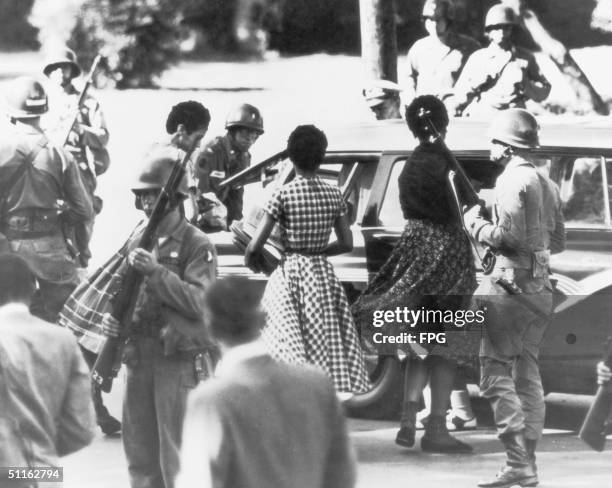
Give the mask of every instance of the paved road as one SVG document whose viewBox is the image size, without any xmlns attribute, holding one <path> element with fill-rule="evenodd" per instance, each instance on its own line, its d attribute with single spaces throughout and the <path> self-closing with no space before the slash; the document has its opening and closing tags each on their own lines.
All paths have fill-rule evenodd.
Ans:
<svg viewBox="0 0 612 488">
<path fill-rule="evenodd" d="M 461 439 L 471 444 L 476 449 L 473 455 L 448 455 L 425 454 L 418 447 L 410 449 L 397 448 L 392 441 L 396 431 L 396 423 L 384 421 L 373 421 L 350 419 L 351 436 L 357 449 L 359 464 L 358 488 L 404 488 L 408 487 L 429 488 L 474 488 L 478 480 L 489 477 L 503 464 L 504 456 L 492 430 L 482 430 L 458 433 Z M 612 439 L 608 440 L 610 451 L 602 453 L 595 453 L 588 450 L 572 432 L 547 430 L 538 453 L 538 463 L 541 481 L 540 488 L 610 488 L 612 478 Z M 90 447 L 64 459 L 65 488 L 128 488 L 128 483 L 124 456 L 120 438 L 106 438 L 100 435 Z"/>
</svg>

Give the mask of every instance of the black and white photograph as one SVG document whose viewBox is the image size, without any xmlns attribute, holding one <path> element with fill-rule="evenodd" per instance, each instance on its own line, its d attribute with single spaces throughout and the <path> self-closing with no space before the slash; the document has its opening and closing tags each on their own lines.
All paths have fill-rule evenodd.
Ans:
<svg viewBox="0 0 612 488">
<path fill-rule="evenodd" d="M 0 0 L 0 488 L 609 488 L 612 479 L 612 0 Z"/>
</svg>

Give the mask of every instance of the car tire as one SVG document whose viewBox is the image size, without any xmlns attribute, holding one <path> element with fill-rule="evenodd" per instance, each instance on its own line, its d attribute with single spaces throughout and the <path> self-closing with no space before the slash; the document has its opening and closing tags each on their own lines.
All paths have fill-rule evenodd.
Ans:
<svg viewBox="0 0 612 488">
<path fill-rule="evenodd" d="M 381 356 L 370 376 L 372 383 L 372 389 L 364 393 L 355 395 L 344 403 L 348 415 L 352 417 L 372 419 L 397 419 L 399 415 L 403 393 L 404 366 L 395 356 Z"/>
</svg>

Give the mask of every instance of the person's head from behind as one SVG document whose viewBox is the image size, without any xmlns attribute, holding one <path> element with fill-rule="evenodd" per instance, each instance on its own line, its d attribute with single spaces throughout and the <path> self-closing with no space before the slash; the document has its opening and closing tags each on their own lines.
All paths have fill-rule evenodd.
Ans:
<svg viewBox="0 0 612 488">
<path fill-rule="evenodd" d="M 13 253 L 0 254 L 0 307 L 12 303 L 18 303 L 29 304 L 32 296 L 36 288 L 36 279 L 34 274 L 24 259 L 18 255 Z"/>
<path fill-rule="evenodd" d="M 434 128 L 444 138 L 449 122 L 448 112 L 443 102 L 433 95 L 424 95 L 415 98 L 407 108 L 405 115 L 407 124 L 412 133 L 421 143 L 432 142 L 435 136 Z"/>
<path fill-rule="evenodd" d="M 208 289 L 205 296 L 206 315 L 207 323 L 214 338 L 225 348 L 230 348 L 256 340 L 259 336 L 265 321 L 265 315 L 260 306 L 261 296 L 261 291 L 257 283 L 243 277 L 230 277 L 215 281 Z"/>
<path fill-rule="evenodd" d="M 185 101 L 173 106 L 167 118 L 166 125 L 166 129 L 167 133 L 173 136 L 173 141 L 176 146 L 185 151 L 188 151 L 197 146 L 206 133 L 211 119 L 209 111 L 200 103 L 195 101 Z"/>
<path fill-rule="evenodd" d="M 328 143 L 325 133 L 313 125 L 300 125 L 293 130 L 288 139 L 287 144 L 287 151 L 290 159 L 298 171 L 306 173 L 314 173 L 323 161 L 327 149 Z"/>
</svg>

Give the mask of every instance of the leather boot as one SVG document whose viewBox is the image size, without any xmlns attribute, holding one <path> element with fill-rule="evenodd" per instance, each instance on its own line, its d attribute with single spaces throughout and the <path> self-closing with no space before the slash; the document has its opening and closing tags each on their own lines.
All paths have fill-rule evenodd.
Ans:
<svg viewBox="0 0 612 488">
<path fill-rule="evenodd" d="M 499 435 L 500 439 L 505 446 L 507 458 L 506 465 L 497 473 L 494 479 L 477 483 L 480 488 L 509 488 L 516 484 L 522 487 L 531 487 L 536 486 L 538 482 L 537 477 L 530 463 L 523 431 Z"/>
<path fill-rule="evenodd" d="M 408 448 L 413 446 L 415 442 L 416 424 L 416 416 L 419 406 L 418 402 L 413 402 L 409 401 L 407 402 L 403 402 L 400 423 L 400 429 L 396 435 L 395 444 Z"/>
<path fill-rule="evenodd" d="M 437 453 L 471 453 L 474 449 L 469 445 L 461 441 L 450 435 L 446 426 L 446 421 L 445 416 L 431 415 L 425 427 L 425 433 L 421 439 L 421 447 L 423 451 Z"/>
</svg>

